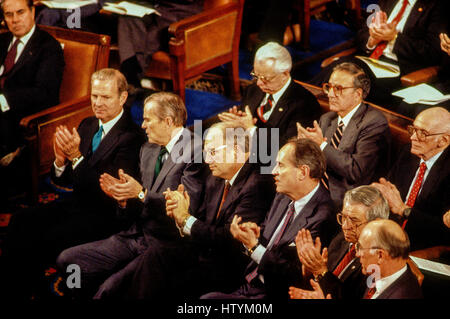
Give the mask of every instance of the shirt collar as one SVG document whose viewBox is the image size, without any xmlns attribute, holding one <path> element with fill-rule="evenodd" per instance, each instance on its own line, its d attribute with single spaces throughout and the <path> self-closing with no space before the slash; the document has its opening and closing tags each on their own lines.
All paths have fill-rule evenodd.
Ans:
<svg viewBox="0 0 450 319">
<path fill-rule="evenodd" d="M 168 152 L 169 153 L 170 153 L 174 146 L 176 142 L 177 142 L 181 135 L 183 131 L 183 127 L 179 127 L 181 128 L 174 129 L 176 130 L 178 129 L 177 133 L 173 136 L 167 145 L 165 146 Z"/>
<path fill-rule="evenodd" d="M 123 108 L 120 113 L 114 118 L 106 123 L 102 123 L 102 122 L 99 118 L 99 126 L 102 125 L 103 129 L 104 135 L 108 134 L 108 133 L 112 128 L 118 121 L 121 117 L 124 111 L 123 112 Z"/>
<path fill-rule="evenodd" d="M 243 166 L 242 165 L 239 169 L 228 182 L 230 185 L 231 186 L 232 186 L 239 173 Z M 227 182 L 226 180 L 225 182 Z"/>
<path fill-rule="evenodd" d="M 277 105 L 276 104 L 281 97 L 284 93 L 290 84 L 291 82 L 291 78 L 290 76 L 287 82 L 286 80 L 286 82 L 282 88 L 278 91 L 276 93 L 272 94 L 273 100 L 273 105 Z M 266 93 L 265 99 L 267 100 L 269 96 L 269 93 Z"/>
<path fill-rule="evenodd" d="M 381 294 L 384 290 L 394 282 L 407 270 L 407 266 L 406 265 L 398 271 L 389 276 L 380 279 L 375 282 L 376 290 L 376 294 L 377 296 Z"/>
<path fill-rule="evenodd" d="M 295 213 L 298 214 L 309 201 L 314 195 L 317 191 L 320 185 L 320 183 L 318 183 L 315 188 L 306 195 L 299 199 L 294 202 Z"/>
<path fill-rule="evenodd" d="M 33 25 L 33 26 L 29 32 L 27 34 L 20 38 L 20 42 L 25 46 L 26 45 L 33 34 L 36 28 L 36 25 Z M 17 38 L 18 37 L 13 36 L 13 38 L 11 44 L 15 42 Z"/>
<path fill-rule="evenodd" d="M 361 105 L 361 102 L 359 105 L 355 107 L 347 114 L 342 118 L 339 115 L 338 118 L 338 125 L 341 120 L 344 124 L 344 128 L 348 126 L 348 124 L 350 121 L 353 115 L 354 115 Z"/>
<path fill-rule="evenodd" d="M 436 154 L 432 157 L 426 161 L 425 162 L 422 158 L 420 161 L 420 165 L 423 161 L 426 164 L 428 172 L 429 171 L 430 171 L 435 162 L 436 162 L 443 152 L 445 150 L 442 150 L 442 151 Z"/>
</svg>

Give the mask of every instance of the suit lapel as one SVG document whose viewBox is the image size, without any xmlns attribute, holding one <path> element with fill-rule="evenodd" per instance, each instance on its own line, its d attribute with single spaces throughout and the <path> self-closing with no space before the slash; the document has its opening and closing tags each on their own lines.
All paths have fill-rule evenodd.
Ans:
<svg viewBox="0 0 450 319">
<path fill-rule="evenodd" d="M 15 63 L 8 76 L 9 77 L 13 76 L 22 66 L 26 64 L 29 59 L 33 56 L 34 52 L 38 47 L 36 44 L 38 42 L 39 34 L 40 31 L 36 25 L 36 28 L 33 34 L 25 46 L 19 58 L 16 63 Z"/>
<path fill-rule="evenodd" d="M 355 140 L 358 136 L 357 132 L 359 131 L 359 127 L 362 120 L 368 108 L 366 104 L 362 103 L 357 110 L 350 120 L 347 126 L 344 130 L 343 135 L 338 147 L 339 150 L 344 150 L 351 146 L 352 148 L 355 143 Z"/>
<path fill-rule="evenodd" d="M 430 192 L 436 189 L 435 185 L 437 185 L 442 177 L 447 175 L 443 174 L 442 170 L 449 161 L 448 160 L 450 149 L 448 146 L 434 164 L 425 181 L 422 189 L 420 192 L 419 197 L 423 198 L 427 198 Z"/>
<path fill-rule="evenodd" d="M 428 8 L 428 3 L 424 1 L 419 0 L 417 0 L 414 6 L 411 10 L 407 20 L 406 21 L 405 25 L 403 30 L 406 30 L 413 29 L 415 25 L 420 19 L 420 15 L 421 15 L 427 12 Z"/>
<path fill-rule="evenodd" d="M 273 216 L 268 222 L 265 228 L 263 235 L 267 240 L 267 244 L 269 243 L 274 233 L 278 226 L 281 222 L 283 218 L 286 214 L 288 207 L 291 201 L 290 197 L 284 196 L 279 202 L 273 215 Z"/>
<path fill-rule="evenodd" d="M 217 211 L 218 211 L 222 197 L 225 185 L 225 181 L 223 179 L 215 177 L 211 177 L 215 179 L 215 180 L 211 188 L 210 187 L 212 196 L 208 198 L 207 208 L 207 212 L 206 221 L 210 225 L 217 224 L 218 220 L 216 220 Z M 222 214 L 219 217 L 219 221 L 223 217 Z M 231 193 L 231 188 L 230 191 Z"/>
<path fill-rule="evenodd" d="M 273 127 L 278 127 L 281 120 L 281 119 L 286 111 L 288 105 L 290 101 L 292 96 L 293 86 L 293 80 L 291 80 L 291 82 L 284 93 L 283 94 L 277 102 L 267 122 L 268 123 Z"/>
<path fill-rule="evenodd" d="M 408 193 L 409 189 L 414 178 L 416 172 L 419 166 L 420 160 L 417 156 L 410 154 L 408 150 L 409 160 L 406 161 L 402 163 L 403 167 L 402 173 L 403 177 L 404 178 L 398 179 L 403 182 L 398 185 L 396 185 L 404 201 L 408 200 L 407 199 L 406 197 Z"/>
<path fill-rule="evenodd" d="M 337 113 L 334 113 L 334 116 L 330 121 L 327 128 L 325 130 L 324 135 L 330 143 L 333 135 L 336 130 L 337 127 L 338 117 Z"/>
<path fill-rule="evenodd" d="M 9 32 L 4 38 L 3 40 L 5 40 L 0 43 L 0 59 L 2 66 L 3 64 L 5 59 L 8 51 L 8 47 L 11 42 L 13 35 Z"/>
</svg>

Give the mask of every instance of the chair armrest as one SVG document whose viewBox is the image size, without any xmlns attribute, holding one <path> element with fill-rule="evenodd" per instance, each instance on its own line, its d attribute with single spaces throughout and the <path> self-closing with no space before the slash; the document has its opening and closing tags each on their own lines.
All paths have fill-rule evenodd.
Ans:
<svg viewBox="0 0 450 319">
<path fill-rule="evenodd" d="M 403 86 L 413 86 L 419 84 L 428 82 L 436 78 L 437 74 L 438 74 L 439 66 L 434 66 L 422 69 L 412 72 L 401 77 L 401 81 Z"/>
<path fill-rule="evenodd" d="M 169 44 L 173 46 L 180 45 L 180 42 L 184 42 L 184 33 L 189 29 L 193 29 L 196 27 L 208 22 L 214 22 L 214 20 L 229 13 L 234 11 L 238 11 L 241 4 L 242 0 L 238 0 L 238 1 L 219 6 L 211 9 L 208 9 L 204 11 L 192 16 L 173 23 L 169 27 L 168 31 L 172 36 Z M 176 55 L 178 53 L 170 51 L 171 53 Z"/>
<path fill-rule="evenodd" d="M 357 49 L 354 47 L 340 52 L 322 61 L 321 66 L 323 68 L 327 67 L 330 64 L 336 60 L 341 57 L 350 55 L 355 53 Z"/>
<path fill-rule="evenodd" d="M 417 250 L 410 253 L 412 256 L 424 259 L 432 260 L 435 259 L 439 259 L 444 253 L 449 252 L 450 252 L 450 246 L 434 246 L 436 247 L 432 247 L 420 250 Z"/>
<path fill-rule="evenodd" d="M 26 137 L 34 135 L 39 124 L 63 117 L 87 105 L 90 105 L 90 96 L 85 96 L 80 98 L 79 98 L 68 101 L 34 114 L 21 119 L 20 125 Z"/>
</svg>

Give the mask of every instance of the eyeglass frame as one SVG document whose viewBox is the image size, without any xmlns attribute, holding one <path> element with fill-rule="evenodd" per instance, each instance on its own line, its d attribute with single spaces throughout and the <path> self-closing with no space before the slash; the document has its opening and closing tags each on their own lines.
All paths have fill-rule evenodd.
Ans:
<svg viewBox="0 0 450 319">
<path fill-rule="evenodd" d="M 338 213 L 336 216 L 338 224 L 342 226 L 344 224 L 343 220 L 341 223 L 339 220 L 339 216 L 343 216 L 341 217 L 344 218 L 344 215 L 347 220 L 350 220 L 350 223 L 356 228 L 360 227 L 360 226 L 368 223 L 367 221 L 365 222 L 361 222 L 358 224 L 353 222 L 351 218 L 346 215 L 345 215 L 341 212 L 342 213 Z"/>
<path fill-rule="evenodd" d="M 384 249 L 383 248 L 379 247 L 371 247 L 367 248 L 361 247 L 361 245 L 359 241 L 358 241 L 354 244 L 355 248 L 355 252 L 357 253 L 361 251 L 362 250 L 380 249 Z"/>
<path fill-rule="evenodd" d="M 209 150 L 204 149 L 203 152 L 206 159 L 207 154 L 208 155 L 209 153 L 211 157 L 215 157 L 216 156 L 216 152 L 227 147 L 228 146 L 227 144 L 223 144 L 223 145 L 217 147 Z M 214 154 L 211 153 L 214 152 Z"/>
<path fill-rule="evenodd" d="M 425 141 L 427 137 L 445 134 L 448 134 L 444 132 L 440 133 L 428 133 L 426 130 L 418 128 L 413 125 L 407 125 L 407 131 L 410 137 L 416 133 L 417 139 L 421 142 Z M 424 137 L 418 136 L 422 134 L 424 135 Z M 417 132 L 421 132 L 420 134 Z"/>
<path fill-rule="evenodd" d="M 344 89 L 348 89 L 351 88 L 358 89 L 355 87 L 344 87 L 338 84 L 339 85 L 335 85 L 328 82 L 322 84 L 322 90 L 327 96 L 332 88 L 335 95 L 338 97 L 342 95 Z M 328 91 L 324 88 L 327 86 L 330 86 L 330 88 Z"/>
<path fill-rule="evenodd" d="M 266 84 L 269 83 L 275 79 L 279 74 L 277 74 L 268 79 L 264 76 L 260 76 L 255 73 L 253 69 L 250 73 L 251 77 L 252 75 L 253 80 L 260 80 L 264 83 Z"/>
</svg>

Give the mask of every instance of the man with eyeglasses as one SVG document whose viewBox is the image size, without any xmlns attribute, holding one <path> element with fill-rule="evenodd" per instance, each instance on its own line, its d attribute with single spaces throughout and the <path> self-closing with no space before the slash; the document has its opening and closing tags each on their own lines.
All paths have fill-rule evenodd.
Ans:
<svg viewBox="0 0 450 319">
<path fill-rule="evenodd" d="M 320 106 L 314 95 L 302 86 L 294 82 L 291 78 L 290 73 L 292 66 L 292 59 L 288 50 L 284 47 L 274 42 L 269 42 L 258 49 L 255 56 L 254 67 L 251 73 L 256 82 L 248 87 L 244 98 L 241 103 L 242 107 L 240 111 L 235 107 L 226 112 L 219 114 L 219 118 L 224 121 L 235 121 L 247 128 L 255 127 L 272 129 L 275 128 L 279 129 L 279 145 L 283 145 L 288 139 L 296 135 L 296 121 L 305 126 L 311 126 L 314 120 L 319 118 L 321 113 Z"/>
<path fill-rule="evenodd" d="M 331 111 L 321 116 L 319 123 L 314 122 L 314 127 L 306 128 L 298 123 L 298 138 L 310 138 L 318 144 L 324 153 L 327 161 L 327 167 L 326 176 L 323 181 L 329 189 L 331 196 L 337 207 L 341 206 L 344 195 L 347 190 L 358 186 L 369 184 L 385 174 L 388 169 L 390 138 L 390 132 L 387 120 L 381 112 L 362 102 L 370 90 L 370 81 L 362 69 L 351 63 L 342 63 L 334 68 L 328 83 L 323 84 L 324 93 L 328 95 L 330 110 Z"/>
<path fill-rule="evenodd" d="M 365 288 L 358 298 L 367 299 L 419 299 L 423 298 L 422 291 L 417 278 L 407 263 L 409 257 L 410 245 L 409 239 L 407 233 L 396 223 L 390 220 L 386 219 L 384 220 L 375 220 L 368 223 L 363 228 L 358 240 L 355 244 L 355 249 L 356 255 L 360 261 L 361 271 L 367 278 L 362 278 Z M 321 285 L 313 282 L 314 291 L 305 292 L 300 290 L 295 291 L 298 295 L 312 298 L 313 299 L 323 299 L 325 295 Z M 334 298 L 331 294 L 327 293 L 327 299 Z"/>
<path fill-rule="evenodd" d="M 269 208 L 275 194 L 274 183 L 269 174 L 260 174 L 259 166 L 249 162 L 249 134 L 236 123 L 220 122 L 211 126 L 206 134 L 204 142 L 204 159 L 212 173 L 204 181 L 204 190 L 202 194 L 200 207 L 196 208 L 192 206 L 192 195 L 186 192 L 184 185 L 179 185 L 178 189 L 168 189 L 165 193 L 167 214 L 178 227 L 183 241 L 169 247 L 157 246 L 149 246 L 137 265 L 129 290 L 125 297 L 130 299 L 195 298 L 206 292 L 219 289 L 229 290 L 235 287 L 247 263 L 246 256 L 241 253 L 244 247 L 234 241 L 230 229 L 234 216 L 240 216 L 244 222 L 260 223 Z"/>
<path fill-rule="evenodd" d="M 329 293 L 333 299 L 351 298 L 360 298 L 365 290 L 365 277 L 361 272 L 361 265 L 356 255 L 355 245 L 365 225 L 372 220 L 381 219 L 387 219 L 389 215 L 389 207 L 386 200 L 376 188 L 364 185 L 346 192 L 341 213 L 337 214 L 337 220 L 343 230 L 333 239 L 328 247 L 324 247 L 319 238 L 314 241 L 308 229 L 301 229 L 296 238 L 296 244 L 298 256 L 302 265 L 305 283 L 303 289 L 291 287 L 289 293 L 292 299 L 315 299 L 318 284 L 326 297 Z M 315 280 L 311 280 L 311 285 L 315 291 L 307 290 L 308 284 L 306 280 L 312 276 Z"/>
<path fill-rule="evenodd" d="M 325 245 L 336 232 L 335 211 L 328 191 L 319 183 L 325 169 L 325 159 L 317 144 L 307 139 L 293 139 L 289 140 L 278 152 L 277 163 L 272 172 L 277 188 L 277 194 L 264 222 L 260 225 L 254 223 L 244 222 L 239 215 L 234 218 L 230 228 L 233 237 L 246 248 L 246 253 L 251 259 L 246 270 L 234 292 L 212 292 L 202 296 L 202 299 L 260 299 L 267 298 L 286 299 L 289 286 L 295 284 L 299 279 L 300 266 L 296 254 L 294 239 L 299 229 L 304 228 L 308 229 L 314 238 L 320 236 Z"/>
<path fill-rule="evenodd" d="M 408 128 L 411 144 L 406 146 L 399 155 L 396 162 L 385 179 L 381 178 L 379 183 L 372 184 L 379 188 L 388 201 L 392 214 L 392 218 L 399 222 L 408 233 L 411 243 L 411 248 L 415 250 L 440 245 L 450 245 L 450 231 L 442 222 L 443 216 L 450 207 L 450 153 L 449 149 L 450 139 L 450 112 L 440 107 L 434 107 L 422 111 Z"/>
</svg>

